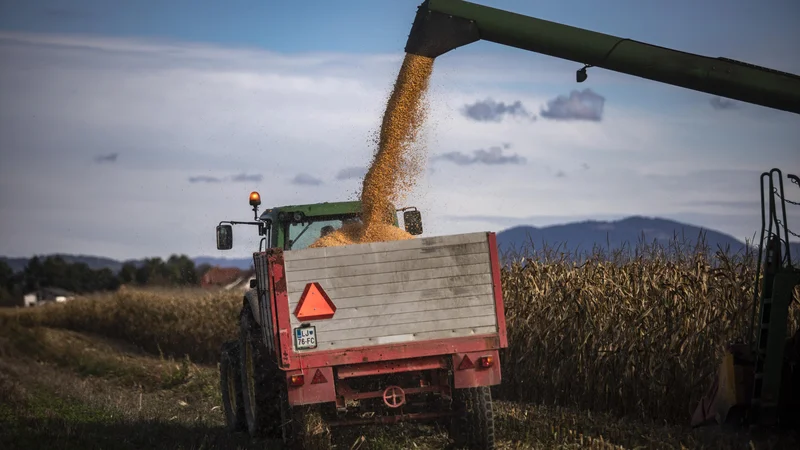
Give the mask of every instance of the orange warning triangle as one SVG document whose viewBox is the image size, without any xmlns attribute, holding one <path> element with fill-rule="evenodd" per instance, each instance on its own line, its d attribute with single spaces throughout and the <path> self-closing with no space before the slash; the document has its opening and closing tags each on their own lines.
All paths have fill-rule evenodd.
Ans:
<svg viewBox="0 0 800 450">
<path fill-rule="evenodd" d="M 301 296 L 294 314 L 299 321 L 327 319 L 333 317 L 336 307 L 317 281 L 307 284 Z"/>
</svg>

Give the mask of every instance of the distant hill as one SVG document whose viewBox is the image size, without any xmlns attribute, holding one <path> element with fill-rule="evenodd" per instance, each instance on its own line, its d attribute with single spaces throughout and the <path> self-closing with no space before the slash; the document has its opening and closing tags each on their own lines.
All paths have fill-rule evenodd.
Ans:
<svg viewBox="0 0 800 450">
<path fill-rule="evenodd" d="M 43 260 L 50 256 L 61 256 L 66 262 L 71 263 L 81 262 L 87 264 L 91 269 L 96 270 L 107 268 L 111 269 L 114 273 L 118 273 L 122 266 L 127 262 L 132 262 L 138 266 L 143 262 L 140 260 L 133 260 L 119 261 L 111 258 L 83 255 L 53 254 L 51 255 L 37 255 Z M 192 259 L 197 267 L 203 264 L 208 264 L 212 266 L 231 267 L 247 270 L 252 266 L 252 258 L 230 258 L 198 257 Z M 28 262 L 29 258 L 10 258 L 0 256 L 0 261 L 5 262 L 15 272 L 19 272 L 23 270 Z"/>
<path fill-rule="evenodd" d="M 61 256 L 65 262 L 70 263 L 82 262 L 88 265 L 91 270 L 99 270 L 105 268 L 109 268 L 116 273 L 120 270 L 124 262 L 104 257 L 85 255 L 55 254 L 49 255 L 37 255 L 42 261 L 49 256 Z M 8 264 L 14 272 L 22 271 L 28 262 L 29 258 L 9 258 L 0 256 L 0 260 Z"/>
<path fill-rule="evenodd" d="M 732 236 L 713 230 L 665 219 L 634 216 L 616 221 L 585 221 L 545 227 L 523 226 L 512 227 L 497 234 L 498 244 L 501 251 L 528 248 L 531 242 L 538 250 L 545 245 L 550 248 L 558 248 L 566 253 L 589 252 L 596 245 L 604 249 L 614 251 L 626 244 L 630 249 L 643 239 L 648 243 L 656 241 L 662 244 L 671 242 L 676 234 L 679 240 L 693 242 L 704 232 L 706 244 L 714 250 L 720 247 L 735 253 L 744 249 L 745 244 Z M 125 262 L 103 257 L 80 255 L 61 255 L 67 262 L 83 262 L 93 269 L 109 268 L 117 273 Z M 196 265 L 208 264 L 212 266 L 231 267 L 247 270 L 252 266 L 252 258 L 224 258 L 205 256 L 192 258 Z M 27 258 L 10 258 L 0 257 L 0 261 L 4 261 L 16 272 L 23 270 L 28 260 Z M 800 243 L 793 243 L 791 248 L 793 260 L 800 263 Z M 140 261 L 130 260 L 138 265 Z"/>
<path fill-rule="evenodd" d="M 665 219 L 636 216 L 614 221 L 585 221 L 545 227 L 519 226 L 499 232 L 497 238 L 500 251 L 522 250 L 532 245 L 539 250 L 544 247 L 553 248 L 558 247 L 559 253 L 590 252 L 595 245 L 607 251 L 612 251 L 634 247 L 641 241 L 651 244 L 655 241 L 659 244 L 668 244 L 676 238 L 679 242 L 696 243 L 702 232 L 706 244 L 713 251 L 720 249 L 729 249 L 733 254 L 745 250 L 746 244 L 732 236 L 713 230 Z M 800 243 L 793 243 L 791 249 L 793 260 L 800 261 Z"/>
</svg>

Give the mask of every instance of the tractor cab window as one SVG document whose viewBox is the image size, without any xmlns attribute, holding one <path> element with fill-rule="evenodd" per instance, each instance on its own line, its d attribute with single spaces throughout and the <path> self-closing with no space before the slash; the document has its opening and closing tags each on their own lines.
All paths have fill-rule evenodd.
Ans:
<svg viewBox="0 0 800 450">
<path fill-rule="evenodd" d="M 339 230 L 343 224 L 353 221 L 361 221 L 358 219 L 351 219 L 349 218 L 344 220 L 340 219 L 318 220 L 303 224 L 294 223 L 286 225 L 287 229 L 286 235 L 287 239 L 285 247 L 286 250 L 296 250 L 306 248 L 325 235 L 332 232 Z"/>
</svg>

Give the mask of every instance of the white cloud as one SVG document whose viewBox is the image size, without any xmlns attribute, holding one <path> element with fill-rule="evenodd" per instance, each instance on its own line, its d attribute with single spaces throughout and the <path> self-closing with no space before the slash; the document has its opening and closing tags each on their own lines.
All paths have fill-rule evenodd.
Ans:
<svg viewBox="0 0 800 450">
<path fill-rule="evenodd" d="M 201 44 L 90 37 L 0 33 L 0 150 L 0 225 L 3 235 L 0 254 L 19 255 L 48 252 L 77 252 L 119 257 L 219 254 L 214 247 L 213 228 L 219 220 L 252 218 L 246 199 L 251 190 L 261 190 L 264 206 L 353 199 L 360 179 L 336 179 L 340 171 L 368 165 L 377 128 L 402 55 L 359 55 L 337 54 L 283 55 L 256 49 L 232 49 Z M 509 217 L 595 217 L 631 214 L 671 215 L 700 213 L 710 225 L 744 238 L 760 220 L 758 210 L 745 211 L 728 206 L 689 205 L 694 200 L 735 201 L 758 199 L 757 173 L 775 166 L 797 171 L 796 143 L 800 138 L 792 114 L 757 115 L 758 110 L 743 108 L 716 115 L 705 98 L 679 115 L 658 112 L 659 91 L 629 77 L 597 71 L 586 85 L 607 98 L 602 122 L 563 122 L 507 117 L 499 122 L 474 122 L 462 114 L 462 106 L 488 98 L 511 105 L 517 100 L 535 115 L 550 100 L 576 89 L 573 64 L 521 52 L 512 56 L 452 54 L 437 61 L 431 85 L 429 122 L 425 133 L 428 155 L 455 152 L 469 153 L 511 143 L 511 152 L 525 158 L 526 165 L 438 165 L 421 179 L 419 189 L 407 200 L 423 209 L 427 233 L 438 234 L 505 227 Z M 629 87 L 653 101 L 654 109 L 624 104 L 603 90 Z M 247 256 L 258 243 L 254 230 L 236 228 L 236 250 L 225 255 Z M 497 220 L 478 222 L 451 218 L 466 215 L 498 216 Z M 300 185 L 291 183 L 300 174 L 322 181 Z M 116 161 L 96 164 L 96 156 L 118 154 Z M 213 183 L 189 182 L 190 176 L 219 179 Z M 247 173 L 239 183 L 230 180 Z"/>
</svg>

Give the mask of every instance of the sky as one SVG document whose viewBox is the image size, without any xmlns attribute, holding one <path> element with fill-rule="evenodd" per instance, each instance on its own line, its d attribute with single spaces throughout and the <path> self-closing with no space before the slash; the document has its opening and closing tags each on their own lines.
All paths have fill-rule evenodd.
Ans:
<svg viewBox="0 0 800 450">
<path fill-rule="evenodd" d="M 266 206 L 356 199 L 362 174 L 372 155 L 386 101 L 402 61 L 405 43 L 420 0 L 364 1 L 210 1 L 0 0 L 0 256 L 24 256 L 57 252 L 95 255 L 121 259 L 171 255 L 247 257 L 258 243 L 254 230 L 236 227 L 235 250 L 220 252 L 215 249 L 214 228 L 220 220 L 251 220 L 248 192 L 258 189 Z M 426 235 L 502 230 L 520 224 L 542 226 L 588 219 L 612 220 L 634 215 L 669 218 L 721 231 L 743 240 L 757 235 L 760 225 L 759 174 L 774 167 L 800 174 L 800 129 L 797 115 L 724 99 L 599 68 L 590 68 L 588 80 L 578 85 L 574 75 L 581 64 L 487 42 L 476 42 L 436 58 L 428 100 L 429 111 L 421 146 L 428 158 L 426 169 L 406 203 L 422 210 Z M 483 0 L 478 3 L 526 15 L 707 56 L 723 56 L 800 75 L 800 3 L 792 0 L 727 0 L 654 2 L 569 0 L 545 2 Z M 790 228 L 800 233 L 800 206 L 789 215 Z M 798 187 L 788 185 L 788 198 L 800 199 Z"/>
</svg>

